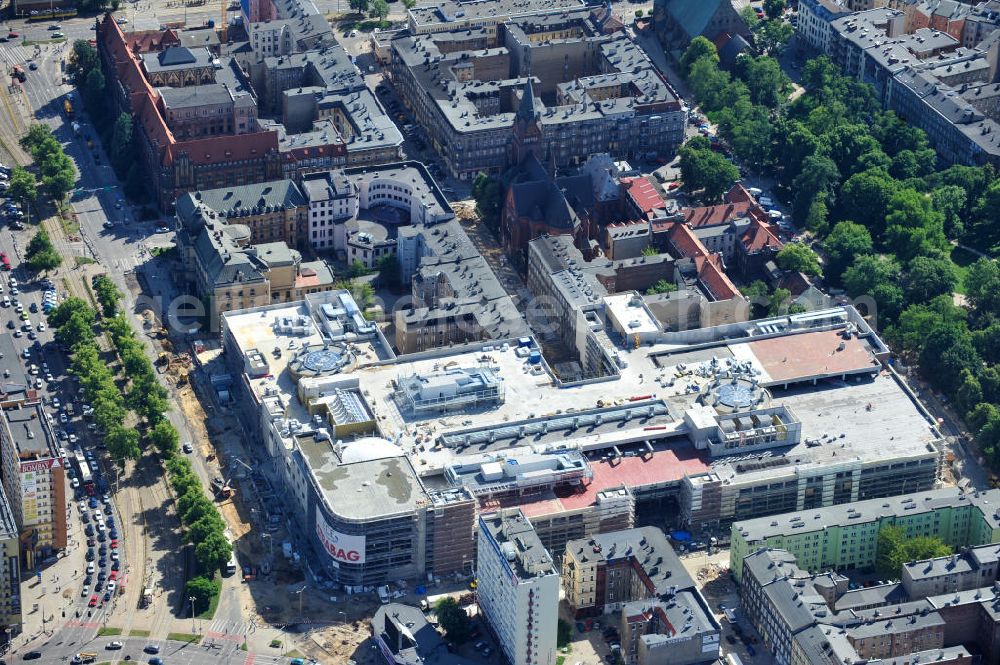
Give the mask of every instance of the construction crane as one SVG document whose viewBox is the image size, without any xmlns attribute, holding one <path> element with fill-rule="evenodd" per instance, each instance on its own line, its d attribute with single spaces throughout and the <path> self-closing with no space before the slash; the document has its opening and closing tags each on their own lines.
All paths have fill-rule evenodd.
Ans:
<svg viewBox="0 0 1000 665">
<path fill-rule="evenodd" d="M 225 44 L 227 40 L 228 18 L 228 4 L 229 0 L 220 0 L 220 18 L 221 22 L 220 29 L 220 40 L 222 44 Z"/>
</svg>

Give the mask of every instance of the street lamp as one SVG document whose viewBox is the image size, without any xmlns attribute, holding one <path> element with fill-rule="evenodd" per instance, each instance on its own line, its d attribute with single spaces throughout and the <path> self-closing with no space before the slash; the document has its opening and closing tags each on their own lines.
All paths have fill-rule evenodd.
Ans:
<svg viewBox="0 0 1000 665">
<path fill-rule="evenodd" d="M 196 632 L 195 623 L 195 613 L 194 609 L 195 597 L 190 595 L 189 600 L 191 604 L 192 622 L 192 632 L 194 633 Z"/>
</svg>

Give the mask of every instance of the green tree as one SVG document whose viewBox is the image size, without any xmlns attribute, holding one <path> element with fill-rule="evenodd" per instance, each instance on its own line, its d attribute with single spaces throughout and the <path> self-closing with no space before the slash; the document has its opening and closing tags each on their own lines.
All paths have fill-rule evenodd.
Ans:
<svg viewBox="0 0 1000 665">
<path fill-rule="evenodd" d="M 646 295 L 653 295 L 671 293 L 677 291 L 677 286 L 672 282 L 662 278 L 646 290 Z"/>
<path fill-rule="evenodd" d="M 9 198 L 21 201 L 34 202 L 37 197 L 37 185 L 36 180 L 33 174 L 22 167 L 18 166 L 12 169 L 7 194 Z"/>
<path fill-rule="evenodd" d="M 185 586 L 185 597 L 195 599 L 192 610 L 196 615 L 208 609 L 213 598 L 220 593 L 221 585 L 218 581 L 210 579 L 204 576 L 196 576 L 188 581 Z"/>
<path fill-rule="evenodd" d="M 961 238 L 965 232 L 965 225 L 963 219 L 963 214 L 967 201 L 967 192 L 962 188 L 955 185 L 943 185 L 934 189 L 931 193 L 931 199 L 932 207 L 944 216 L 945 235 L 950 239 Z"/>
<path fill-rule="evenodd" d="M 73 42 L 72 49 L 66 68 L 67 73 L 73 81 L 74 85 L 79 86 L 85 81 L 90 72 L 100 70 L 100 59 L 97 51 L 87 40 L 79 39 Z"/>
<path fill-rule="evenodd" d="M 198 493 L 190 492 L 181 498 L 186 500 L 183 506 L 178 500 L 178 507 L 181 512 L 182 518 L 185 524 L 193 524 L 218 512 L 214 505 L 203 493 Z"/>
<path fill-rule="evenodd" d="M 709 40 L 701 35 L 693 39 L 681 57 L 680 62 L 681 72 L 686 76 L 690 73 L 692 66 L 697 62 L 703 59 L 707 59 L 712 63 L 717 65 L 719 61 L 717 50 L 714 44 Z"/>
<path fill-rule="evenodd" d="M 1000 321 L 993 321 L 987 327 L 973 331 L 973 343 L 977 351 L 984 360 L 991 364 L 996 364 L 1000 363 Z"/>
<path fill-rule="evenodd" d="M 976 192 L 977 202 L 971 216 L 971 223 L 966 225 L 965 242 L 984 251 L 991 251 L 1000 244 L 1000 180 L 993 182 L 983 193 Z"/>
<path fill-rule="evenodd" d="M 203 516 L 188 525 L 187 540 L 193 544 L 196 544 L 203 541 L 209 537 L 214 533 L 224 531 L 225 525 L 217 511 L 209 511 Z M 188 495 L 205 497 L 204 492 L 198 486 L 188 491 Z"/>
<path fill-rule="evenodd" d="M 842 282 L 849 295 L 853 298 L 871 297 L 877 307 L 877 312 L 866 312 L 871 315 L 877 315 L 881 322 L 890 322 L 894 320 L 902 307 L 904 299 L 903 291 L 899 284 L 901 269 L 897 262 L 887 257 L 869 255 L 860 257 L 843 273 Z"/>
<path fill-rule="evenodd" d="M 1000 315 L 1000 266 L 995 259 L 980 258 L 969 267 L 964 281 L 968 298 L 977 313 L 996 316 Z"/>
<path fill-rule="evenodd" d="M 54 247 L 47 233 L 44 229 L 40 228 L 29 242 L 25 254 L 26 263 L 34 272 L 41 272 L 51 270 L 56 268 L 62 263 L 62 257 Z"/>
<path fill-rule="evenodd" d="M 939 295 L 950 294 L 954 291 L 958 280 L 958 275 L 955 267 L 949 258 L 920 256 L 915 258 L 908 264 L 904 278 L 904 292 L 909 303 L 920 303 L 925 302 Z"/>
<path fill-rule="evenodd" d="M 841 124 L 826 133 L 823 138 L 824 145 L 821 149 L 834 161 L 840 174 L 848 177 L 869 167 L 866 157 L 873 153 L 884 155 L 880 145 L 876 139 L 869 134 L 865 126 L 860 124 Z"/>
<path fill-rule="evenodd" d="M 688 188 L 693 191 L 701 190 L 704 198 L 709 201 L 719 200 L 723 194 L 731 188 L 733 183 L 739 178 L 739 170 L 721 155 L 705 147 L 706 142 L 697 137 L 688 141 L 679 151 L 682 177 Z"/>
<path fill-rule="evenodd" d="M 781 170 L 781 181 L 789 186 L 801 170 L 805 159 L 815 154 L 819 145 L 819 139 L 808 127 L 798 120 L 792 120 L 777 128 L 776 134 L 778 143 L 776 151 L 776 161 Z"/>
<path fill-rule="evenodd" d="M 783 247 L 776 256 L 777 265 L 784 270 L 798 271 L 811 276 L 822 276 L 822 269 L 820 265 L 819 258 L 811 248 L 801 243 L 790 243 Z"/>
<path fill-rule="evenodd" d="M 481 171 L 474 179 L 471 192 L 476 204 L 477 211 L 480 217 L 490 228 L 495 229 L 499 228 L 499 223 L 501 204 L 500 183 Z"/>
<path fill-rule="evenodd" d="M 468 640 L 470 631 L 468 615 L 455 599 L 450 597 L 444 597 L 435 604 L 435 612 L 440 625 L 445 631 L 446 637 L 451 643 L 459 644 Z"/>
<path fill-rule="evenodd" d="M 91 70 L 87 75 L 82 87 L 82 96 L 88 112 L 92 118 L 96 118 L 100 117 L 106 104 L 106 80 L 101 68 Z"/>
<path fill-rule="evenodd" d="M 958 387 L 955 394 L 955 401 L 960 413 L 964 414 L 968 412 L 978 404 L 982 402 L 983 394 L 981 383 L 970 370 L 964 369 L 961 374 Z"/>
<path fill-rule="evenodd" d="M 764 0 L 763 7 L 764 7 L 764 11 L 767 17 L 772 20 L 778 19 L 783 13 L 787 5 L 786 0 Z"/>
<path fill-rule="evenodd" d="M 885 220 L 886 230 L 884 239 L 887 246 L 892 249 L 898 258 L 903 261 L 908 261 L 918 256 L 925 256 L 947 252 L 950 247 L 944 233 L 944 216 L 932 208 L 930 197 L 910 188 L 897 191 L 890 200 L 888 213 Z"/>
<path fill-rule="evenodd" d="M 400 286 L 401 278 L 401 271 L 398 257 L 394 254 L 385 254 L 379 258 L 377 265 L 377 269 L 379 273 L 379 283 L 384 288 L 396 289 Z"/>
<path fill-rule="evenodd" d="M 889 171 L 893 177 L 903 180 L 913 178 L 922 178 L 935 170 L 937 159 L 937 153 L 931 148 L 926 148 L 918 151 L 908 150 L 901 151 L 892 158 Z"/>
<path fill-rule="evenodd" d="M 96 311 L 92 308 L 81 298 L 74 296 L 70 296 L 60 304 L 52 310 L 48 316 L 49 324 L 57 328 L 61 327 L 68 321 L 73 314 L 80 313 L 87 319 L 88 323 L 93 323 L 96 319 Z"/>
<path fill-rule="evenodd" d="M 927 332 L 939 324 L 963 324 L 968 316 L 966 310 L 955 305 L 950 295 L 941 295 L 924 304 L 910 304 L 899 316 L 897 322 L 886 330 L 886 337 L 898 353 L 911 358 L 918 357 L 922 351 L 927 338 Z"/>
<path fill-rule="evenodd" d="M 132 143 L 133 129 L 133 122 L 131 116 L 126 113 L 121 113 L 116 120 L 112 132 L 110 158 L 116 169 L 120 173 L 127 171 L 133 160 L 133 147 Z"/>
<path fill-rule="evenodd" d="M 219 570 L 230 561 L 232 553 L 232 546 L 220 528 L 217 532 L 209 534 L 206 538 L 195 545 L 195 557 L 202 572 L 213 572 Z"/>
<path fill-rule="evenodd" d="M 825 155 L 811 155 L 803 161 L 802 169 L 793 181 L 793 189 L 796 193 L 793 205 L 793 213 L 795 217 L 800 219 L 805 217 L 814 199 L 821 194 L 826 196 L 825 200 L 828 207 L 833 198 L 833 194 L 841 179 L 840 173 L 834 161 Z"/>
<path fill-rule="evenodd" d="M 892 110 L 884 113 L 879 113 L 875 123 L 871 128 L 872 135 L 878 140 L 884 151 L 892 157 L 905 150 L 916 152 L 930 147 L 924 131 L 902 120 Z"/>
<path fill-rule="evenodd" d="M 946 556 L 952 552 L 951 548 L 939 538 L 924 536 L 908 537 L 904 528 L 895 526 L 881 527 L 877 538 L 876 549 L 876 571 L 881 576 L 891 578 L 899 577 L 903 566 L 910 561 Z"/>
<path fill-rule="evenodd" d="M 755 30 L 761 21 L 753 6 L 748 4 L 739 9 L 739 15 L 747 26 L 751 31 Z"/>
<path fill-rule="evenodd" d="M 389 8 L 386 0 L 371 0 L 369 8 L 369 15 L 375 17 L 379 20 L 385 20 L 389 13 Z"/>
<path fill-rule="evenodd" d="M 802 226 L 807 229 L 820 236 L 825 235 L 828 229 L 828 223 L 829 213 L 826 201 L 828 195 L 824 192 L 820 192 L 813 200 L 810 204 Z"/>
<path fill-rule="evenodd" d="M 161 419 L 151 428 L 147 436 L 151 444 L 163 454 L 171 454 L 176 452 L 178 448 L 179 436 L 176 430 L 170 422 L 165 419 Z"/>
<path fill-rule="evenodd" d="M 122 298 L 122 293 L 107 275 L 100 275 L 92 281 L 95 294 L 103 310 L 104 316 L 110 318 L 117 315 L 118 304 Z"/>
<path fill-rule="evenodd" d="M 359 13 L 363 14 L 367 12 L 369 8 L 370 4 L 370 0 L 349 0 L 349 7 L 353 10 Z"/>
<path fill-rule="evenodd" d="M 881 168 L 875 168 L 856 173 L 844 182 L 838 202 L 838 214 L 845 219 L 850 219 L 867 228 L 874 237 L 881 237 L 884 232 L 885 217 L 888 212 L 890 201 L 902 185 Z"/>
<path fill-rule="evenodd" d="M 127 428 L 119 424 L 107 431 L 105 441 L 110 457 L 119 466 L 123 468 L 126 460 L 137 460 L 141 455 L 141 449 L 139 443 L 139 432 L 132 428 Z"/>
<path fill-rule="evenodd" d="M 782 71 L 779 62 L 772 57 L 745 58 L 744 60 L 742 80 L 747 84 L 751 101 L 755 104 L 760 104 L 772 108 L 776 107 L 786 98 L 790 83 L 788 78 Z"/>
<path fill-rule="evenodd" d="M 983 364 L 972 342 L 972 336 L 967 327 L 961 324 L 940 324 L 928 332 L 926 341 L 919 358 L 922 373 L 935 386 L 949 395 L 953 395 L 958 387 L 963 370 L 968 370 L 976 375 Z"/>
<path fill-rule="evenodd" d="M 872 253 L 873 249 L 873 241 L 868 229 L 861 225 L 851 221 L 841 221 L 836 224 L 823 242 L 822 246 L 827 258 L 827 274 L 834 279 L 838 279 L 857 257 Z"/>
<path fill-rule="evenodd" d="M 764 21 L 759 23 L 755 31 L 754 39 L 755 43 L 763 53 L 772 55 L 780 53 L 794 34 L 794 30 L 792 26 L 786 22 L 782 21 Z"/>
</svg>

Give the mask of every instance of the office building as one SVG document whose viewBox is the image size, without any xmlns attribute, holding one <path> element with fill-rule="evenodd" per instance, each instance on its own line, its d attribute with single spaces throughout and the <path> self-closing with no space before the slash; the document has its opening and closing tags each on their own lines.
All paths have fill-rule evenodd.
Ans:
<svg viewBox="0 0 1000 665">
<path fill-rule="evenodd" d="M 479 521 L 477 579 L 477 597 L 480 610 L 505 657 L 513 665 L 554 665 L 557 657 L 556 643 L 560 578 L 549 552 L 545 549 L 528 520 L 517 508 L 481 515 Z"/>
<path fill-rule="evenodd" d="M 67 507 L 65 462 L 60 456 L 58 447 L 41 405 L 36 402 L 26 405 L 3 410 L 0 428 L 0 457 L 2 461 L 2 486 L 9 501 L 18 530 L 24 568 L 34 569 L 47 559 L 56 555 L 67 547 Z"/>
<path fill-rule="evenodd" d="M 878 531 L 885 526 L 900 526 L 910 535 L 938 537 L 952 547 L 974 546 L 1000 542 L 1000 489 L 968 495 L 953 487 L 934 490 L 789 513 L 737 522 L 732 525 L 730 565 L 736 580 L 742 577 L 742 562 L 745 557 L 761 548 L 779 548 L 792 553 L 800 567 L 813 571 L 833 569 L 865 569 L 874 567 Z M 831 491 L 820 487 L 816 491 Z"/>
</svg>

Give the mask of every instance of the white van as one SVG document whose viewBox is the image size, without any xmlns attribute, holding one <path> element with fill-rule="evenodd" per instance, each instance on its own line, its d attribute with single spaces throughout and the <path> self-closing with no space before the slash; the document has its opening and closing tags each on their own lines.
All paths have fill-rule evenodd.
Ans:
<svg viewBox="0 0 1000 665">
<path fill-rule="evenodd" d="M 747 189 L 750 194 L 756 198 L 763 194 L 763 190 L 759 188 L 755 187 L 751 187 Z"/>
<path fill-rule="evenodd" d="M 761 196 L 758 201 L 761 206 L 765 208 L 770 208 L 774 206 L 774 201 L 770 198 L 765 196 Z"/>
</svg>

